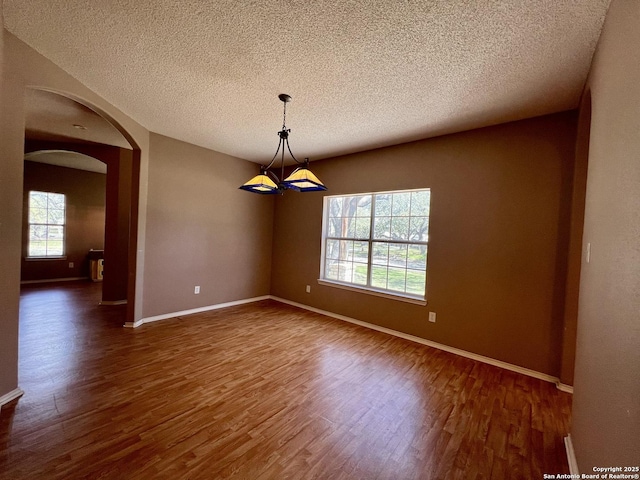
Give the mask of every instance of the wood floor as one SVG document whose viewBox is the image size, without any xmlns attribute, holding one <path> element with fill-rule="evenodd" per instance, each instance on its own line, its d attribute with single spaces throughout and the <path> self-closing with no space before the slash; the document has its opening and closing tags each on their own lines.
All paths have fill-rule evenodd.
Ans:
<svg viewBox="0 0 640 480">
<path fill-rule="evenodd" d="M 570 395 L 558 391 L 554 385 L 417 344 L 271 301 L 257 303 L 148 324 L 134 330 L 122 328 L 122 307 L 98 307 L 99 285 L 77 283 L 50 288 L 28 287 L 22 293 L 20 333 L 20 387 L 27 393 L 2 409 L 0 417 L 0 478 L 5 479 L 332 479 L 542 479 L 544 473 L 568 473 L 563 444 L 570 417 Z"/>
</svg>

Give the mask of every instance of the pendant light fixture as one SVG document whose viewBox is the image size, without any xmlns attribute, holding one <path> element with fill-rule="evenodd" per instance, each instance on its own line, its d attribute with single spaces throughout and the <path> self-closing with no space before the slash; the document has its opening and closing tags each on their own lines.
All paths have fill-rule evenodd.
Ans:
<svg viewBox="0 0 640 480">
<path fill-rule="evenodd" d="M 290 189 L 302 192 L 327 190 L 323 183 L 309 170 L 309 159 L 305 158 L 304 162 L 298 161 L 293 154 L 289 146 L 288 138 L 291 130 L 286 128 L 286 106 L 292 99 L 288 94 L 281 94 L 277 97 L 284 103 L 284 110 L 282 130 L 278 132 L 279 142 L 275 155 L 269 164 L 260 168 L 260 174 L 254 177 L 238 188 L 251 192 L 262 194 L 274 194 L 283 193 L 285 189 Z M 289 154 L 299 166 L 286 178 L 284 178 L 284 165 L 285 147 Z M 280 152 L 281 156 L 281 174 L 279 178 L 271 169 L 275 162 Z"/>
</svg>

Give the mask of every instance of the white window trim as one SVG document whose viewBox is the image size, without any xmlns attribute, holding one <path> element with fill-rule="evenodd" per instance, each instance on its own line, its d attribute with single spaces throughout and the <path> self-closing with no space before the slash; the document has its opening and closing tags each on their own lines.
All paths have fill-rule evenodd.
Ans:
<svg viewBox="0 0 640 480">
<path fill-rule="evenodd" d="M 47 193 L 47 194 L 52 193 L 63 195 L 64 199 L 64 223 L 56 226 L 62 226 L 63 230 L 63 238 L 62 249 L 63 253 L 60 255 L 29 255 L 29 250 L 31 241 L 29 232 L 27 232 L 28 237 L 27 240 L 27 255 L 24 257 L 25 261 L 60 260 L 67 260 L 67 254 L 66 250 L 67 244 L 67 195 L 63 193 L 40 190 L 29 190 L 29 198 L 32 192 Z M 30 218 L 31 198 L 27 204 L 27 228 L 30 230 L 31 225 L 40 225 L 44 226 L 55 225 L 55 224 L 45 224 L 31 223 Z"/>
<path fill-rule="evenodd" d="M 317 279 L 318 284 L 325 286 L 343 289 L 359 293 L 371 295 L 418 305 L 425 306 L 428 304 L 428 300 L 405 295 L 401 292 L 395 293 L 390 293 L 387 291 L 383 291 L 365 286 L 357 286 L 353 284 L 349 284 L 331 280 L 321 279 Z"/>
<path fill-rule="evenodd" d="M 412 192 L 430 190 L 427 186 L 423 188 L 402 190 L 341 194 L 326 196 L 323 199 L 322 233 L 321 248 L 320 277 L 317 281 L 320 285 L 337 288 L 381 297 L 404 302 L 425 306 L 428 304 L 427 297 L 428 277 L 427 270 L 424 271 L 426 275 L 424 296 L 417 296 L 405 293 L 379 289 L 366 285 L 360 285 L 342 282 L 325 278 L 326 246 L 327 239 L 336 239 L 326 235 L 328 218 L 327 209 L 327 204 L 330 199 L 336 197 L 344 197 L 351 196 L 388 194 Z M 376 241 L 373 237 L 373 223 L 375 218 L 372 204 L 371 221 L 371 227 L 369 239 L 354 239 L 340 238 L 341 240 L 368 241 L 370 245 L 368 267 L 372 269 L 371 256 L 372 252 L 371 247 L 372 242 Z M 425 244 L 428 246 L 429 242 L 394 242 L 389 243 Z"/>
<path fill-rule="evenodd" d="M 29 256 L 24 257 L 25 261 L 49 261 L 62 260 L 66 260 L 68 256 L 65 255 L 61 256 L 33 256 L 29 257 Z"/>
</svg>

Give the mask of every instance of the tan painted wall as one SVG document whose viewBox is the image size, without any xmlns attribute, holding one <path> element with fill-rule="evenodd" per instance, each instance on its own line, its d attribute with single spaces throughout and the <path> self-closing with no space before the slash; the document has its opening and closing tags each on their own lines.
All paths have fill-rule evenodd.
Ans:
<svg viewBox="0 0 640 480">
<path fill-rule="evenodd" d="M 588 84 L 592 97 L 592 118 L 583 245 L 591 244 L 591 259 L 587 264 L 583 256 L 579 308 L 574 392 L 572 436 L 580 473 L 592 473 L 593 466 L 637 466 L 640 461 L 640 182 L 640 3 L 636 0 L 614 0 L 611 5 L 595 55 Z"/>
<path fill-rule="evenodd" d="M 300 194 L 292 191 L 276 199 L 272 278 L 272 294 L 277 296 L 407 333 L 556 376 L 560 373 L 562 335 L 576 118 L 574 111 L 416 142 L 312 163 L 312 169 L 329 187 L 327 194 L 336 194 L 430 187 L 432 199 L 428 259 L 428 306 L 425 307 L 320 285 L 316 281 L 319 275 L 323 192 Z M 429 310 L 437 313 L 437 323 L 427 323 Z M 311 294 L 305 294 L 305 285 L 311 285 Z"/>
<path fill-rule="evenodd" d="M 105 216 L 106 175 L 98 173 L 27 161 L 24 168 L 24 190 L 22 242 L 23 246 L 21 272 L 22 281 L 75 277 L 90 277 L 88 254 L 89 249 L 104 249 Z M 31 190 L 45 191 L 65 194 L 67 204 L 65 234 L 65 259 L 25 260 L 28 253 L 28 210 L 29 194 Z M 69 268 L 69 262 L 74 263 L 74 267 Z"/>
<path fill-rule="evenodd" d="M 77 100 L 88 104 L 126 130 L 125 136 L 140 148 L 141 154 L 138 231 L 135 320 L 148 316 L 269 294 L 273 207 L 273 200 L 242 192 L 236 188 L 256 173 L 256 165 L 154 134 L 154 162 L 150 171 L 149 150 L 149 132 L 3 29 L 1 90 L 0 157 L 0 237 L 3 247 L 0 251 L 0 282 L 0 396 L 17 388 L 18 316 L 21 246 L 24 127 L 24 94 L 27 87 L 45 88 L 64 93 Z M 152 217 L 148 223 L 152 234 L 147 241 L 147 192 L 151 185 L 153 193 Z M 192 295 L 195 283 L 203 289 L 199 296 Z M 145 275 L 146 258 L 152 266 L 149 274 Z"/>
<path fill-rule="evenodd" d="M 149 176 L 144 309 L 144 317 L 186 310 L 269 294 L 273 213 L 273 199 L 238 190 L 238 186 L 259 172 L 255 164 L 156 134 L 151 134 Z M 201 286 L 201 294 L 194 295 L 195 285 Z"/>
<path fill-rule="evenodd" d="M 589 135 L 591 116 L 591 99 L 590 94 L 586 93 L 581 100 L 577 130 L 573 187 L 570 206 L 571 210 L 571 219 L 569 229 L 569 235 L 567 265 L 567 275 L 564 314 L 561 369 L 559 377 L 561 382 L 566 385 L 573 385 L 574 375 L 576 340 L 581 262 L 581 258 L 583 231 L 589 145 Z"/>
<path fill-rule="evenodd" d="M 22 170 L 23 158 L 21 138 L 24 127 L 14 120 L 19 111 L 13 95 L 18 83 L 7 68 L 8 56 L 4 29 L 0 35 L 0 248 L 0 396 L 7 394 L 17 388 L 18 324 L 22 205 Z"/>
<path fill-rule="evenodd" d="M 0 251 L 0 349 L 0 396 L 17 389 L 18 339 L 18 322 L 21 244 L 24 135 L 24 94 L 27 87 L 45 88 L 64 93 L 73 98 L 91 105 L 104 116 L 124 128 L 132 141 L 141 148 L 140 213 L 138 231 L 138 244 L 144 249 L 148 155 L 148 131 L 45 58 L 3 29 L 1 46 L 0 135 Z M 138 288 L 136 292 L 135 315 L 140 319 L 142 311 L 142 290 L 141 277 L 144 271 L 144 256 L 143 251 L 137 255 Z"/>
</svg>

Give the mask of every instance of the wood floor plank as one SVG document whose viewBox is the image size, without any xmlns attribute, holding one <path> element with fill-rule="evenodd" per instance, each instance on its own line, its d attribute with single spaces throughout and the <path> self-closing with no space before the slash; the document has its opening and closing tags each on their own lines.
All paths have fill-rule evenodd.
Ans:
<svg viewBox="0 0 640 480">
<path fill-rule="evenodd" d="M 3 408 L 0 417 L 0 478 L 13 479 L 225 479 L 539 479 L 543 473 L 568 473 L 563 444 L 571 416 L 571 396 L 541 381 L 418 344 L 271 301 L 267 301 L 165 320 L 132 330 L 122 328 L 124 310 L 120 307 L 98 307 L 99 285 L 88 283 L 24 287 L 21 300 L 19 381 L 26 395 Z"/>
</svg>

